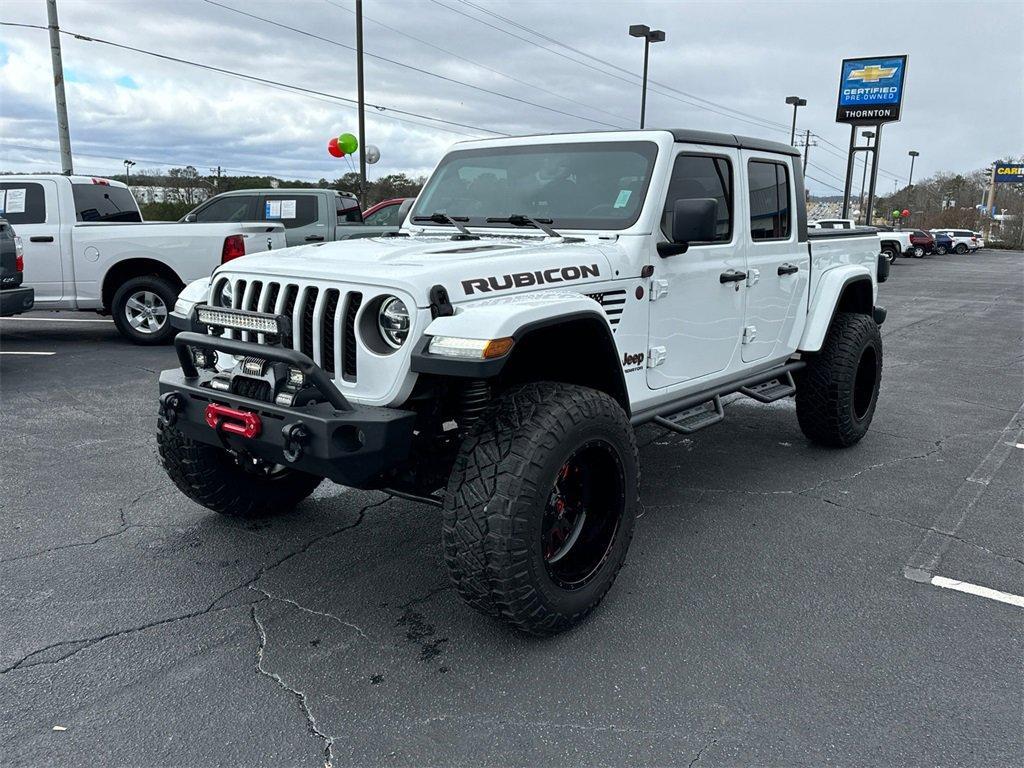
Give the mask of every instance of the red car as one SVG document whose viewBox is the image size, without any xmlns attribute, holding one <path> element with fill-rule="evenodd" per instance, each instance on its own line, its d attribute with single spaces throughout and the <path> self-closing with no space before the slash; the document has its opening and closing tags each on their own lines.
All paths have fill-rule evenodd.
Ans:
<svg viewBox="0 0 1024 768">
<path fill-rule="evenodd" d="M 378 226 L 389 226 L 400 227 L 406 218 L 415 198 L 395 198 L 380 202 L 363 212 L 364 224 Z"/>
<path fill-rule="evenodd" d="M 935 246 L 935 238 L 930 234 L 922 230 L 913 230 L 910 234 L 910 241 L 914 249 L 912 255 L 917 258 L 921 258 L 926 254 L 932 252 Z"/>
</svg>

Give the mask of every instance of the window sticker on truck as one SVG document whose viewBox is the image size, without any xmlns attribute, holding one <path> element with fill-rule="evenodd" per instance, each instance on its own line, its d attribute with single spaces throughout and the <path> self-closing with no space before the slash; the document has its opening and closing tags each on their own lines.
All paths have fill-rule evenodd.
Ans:
<svg viewBox="0 0 1024 768">
<path fill-rule="evenodd" d="M 597 277 L 601 275 L 597 263 L 589 266 L 584 265 L 516 273 L 466 280 L 462 281 L 462 286 L 466 295 L 471 295 L 477 292 L 485 292 L 507 290 L 516 287 L 524 287 L 576 280 L 587 277 Z"/>
</svg>

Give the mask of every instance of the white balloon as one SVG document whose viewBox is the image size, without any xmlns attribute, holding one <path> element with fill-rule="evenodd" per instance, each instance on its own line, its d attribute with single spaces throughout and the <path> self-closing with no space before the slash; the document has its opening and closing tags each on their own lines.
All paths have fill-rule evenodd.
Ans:
<svg viewBox="0 0 1024 768">
<path fill-rule="evenodd" d="M 380 160 L 380 151 L 378 147 L 374 145 L 367 145 L 365 148 L 365 159 L 368 164 L 374 164 Z"/>
</svg>

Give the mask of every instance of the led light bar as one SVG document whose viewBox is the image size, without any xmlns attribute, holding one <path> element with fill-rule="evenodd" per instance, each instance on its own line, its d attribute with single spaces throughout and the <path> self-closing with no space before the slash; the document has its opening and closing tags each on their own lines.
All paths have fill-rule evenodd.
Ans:
<svg viewBox="0 0 1024 768">
<path fill-rule="evenodd" d="M 487 339 L 472 339 L 456 337 L 434 336 L 430 340 L 428 353 L 446 357 L 466 359 L 490 359 L 503 356 L 513 347 L 513 338 Z"/>
<path fill-rule="evenodd" d="M 199 323 L 220 328 L 257 332 L 275 335 L 280 335 L 285 329 L 286 319 L 277 315 L 211 307 L 204 305 L 196 308 L 196 315 Z"/>
</svg>

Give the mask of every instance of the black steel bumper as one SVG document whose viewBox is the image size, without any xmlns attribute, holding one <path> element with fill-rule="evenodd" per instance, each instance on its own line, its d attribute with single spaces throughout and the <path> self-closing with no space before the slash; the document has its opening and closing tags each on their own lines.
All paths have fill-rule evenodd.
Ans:
<svg viewBox="0 0 1024 768">
<path fill-rule="evenodd" d="M 0 316 L 9 316 L 18 314 L 29 311 L 34 307 L 34 289 L 30 288 L 15 288 L 13 289 L 0 290 Z"/>
<path fill-rule="evenodd" d="M 305 355 L 292 350 L 185 332 L 178 335 L 175 342 L 182 368 L 162 371 L 159 382 L 161 423 L 172 427 L 194 441 L 227 448 L 354 487 L 376 486 L 378 478 L 408 459 L 417 414 L 411 411 L 351 404 L 334 386 L 329 377 Z M 196 369 L 189 349 L 196 346 L 236 355 L 256 357 L 300 368 L 317 389 L 324 391 L 324 401 L 297 407 L 286 407 L 209 387 L 215 372 Z M 240 417 L 217 418 L 227 409 L 245 415 L 245 423 L 256 435 L 244 436 Z"/>
</svg>

